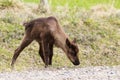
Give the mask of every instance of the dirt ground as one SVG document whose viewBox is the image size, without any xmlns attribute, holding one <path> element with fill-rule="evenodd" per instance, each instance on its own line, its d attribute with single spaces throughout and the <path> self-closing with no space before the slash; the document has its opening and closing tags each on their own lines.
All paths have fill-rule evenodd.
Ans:
<svg viewBox="0 0 120 80">
<path fill-rule="evenodd" d="M 118 66 L 109 67 L 107 66 L 100 66 L 94 67 L 78 68 L 70 69 L 66 68 L 56 69 L 47 68 L 39 70 L 35 69 L 35 70 L 30 69 L 32 70 L 22 71 L 17 71 L 5 72 L 1 72 L 0 75 L 0 80 L 120 80 L 120 65 Z"/>
</svg>

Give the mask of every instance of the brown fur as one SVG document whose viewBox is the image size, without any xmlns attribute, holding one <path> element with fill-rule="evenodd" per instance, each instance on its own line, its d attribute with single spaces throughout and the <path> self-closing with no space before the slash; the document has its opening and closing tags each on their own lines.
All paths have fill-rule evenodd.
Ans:
<svg viewBox="0 0 120 80">
<path fill-rule="evenodd" d="M 13 66 L 17 58 L 22 50 L 26 47 L 34 40 L 36 40 L 39 44 L 40 48 L 39 49 L 39 53 L 42 59 L 45 64 L 45 66 L 51 65 L 52 63 L 53 50 L 53 46 L 54 44 L 58 47 L 59 47 L 65 52 L 67 56 L 74 65 L 79 65 L 79 63 L 80 63 L 77 55 L 78 51 L 79 51 L 77 46 L 74 40 L 72 43 L 68 38 L 68 37 L 65 33 L 61 28 L 58 23 L 57 19 L 54 17 L 48 17 L 46 18 L 39 18 L 23 24 L 25 27 L 25 34 L 23 39 L 20 45 L 15 51 L 13 56 L 11 65 Z"/>
</svg>

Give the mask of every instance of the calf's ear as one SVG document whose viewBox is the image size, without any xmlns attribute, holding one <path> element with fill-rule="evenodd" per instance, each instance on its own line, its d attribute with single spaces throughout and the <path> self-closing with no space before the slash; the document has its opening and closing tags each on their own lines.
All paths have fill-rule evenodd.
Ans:
<svg viewBox="0 0 120 80">
<path fill-rule="evenodd" d="M 75 43 L 77 42 L 76 38 L 74 38 L 72 42 Z"/>
<path fill-rule="evenodd" d="M 67 37 L 66 42 L 67 45 L 70 49 L 71 45 L 71 44 L 68 38 Z"/>
</svg>

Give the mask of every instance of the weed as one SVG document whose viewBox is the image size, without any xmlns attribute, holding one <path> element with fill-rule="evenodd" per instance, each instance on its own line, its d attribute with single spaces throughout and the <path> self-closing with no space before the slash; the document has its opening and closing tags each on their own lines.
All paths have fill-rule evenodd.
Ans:
<svg viewBox="0 0 120 80">
<path fill-rule="evenodd" d="M 79 56 L 81 63 L 79 67 L 92 66 L 96 66 L 109 65 L 107 66 L 115 65 L 119 65 L 120 63 L 119 58 L 120 60 L 120 28 L 120 24 L 119 17 L 117 17 L 118 13 L 117 14 L 115 13 L 108 16 L 100 16 L 94 15 L 90 8 L 89 10 L 83 9 L 76 7 L 71 8 L 68 6 L 59 6 L 57 10 L 55 9 L 54 8 L 54 12 L 44 14 L 39 12 L 34 12 L 34 7 L 33 7 L 29 9 L 27 5 L 23 5 L 23 9 L 19 8 L 15 9 L 15 8 L 1 10 L 0 17 L 0 66 L 0 71 L 9 70 L 10 68 L 11 59 L 15 49 L 20 45 L 20 41 L 21 41 L 24 34 L 24 28 L 21 24 L 22 22 L 31 20 L 41 16 L 41 17 L 48 16 L 53 15 L 51 16 L 56 16 L 61 26 L 70 37 L 71 40 L 76 37 L 79 48 Z M 18 70 L 30 68 L 42 68 L 44 65 L 39 55 L 38 56 L 38 51 L 39 45 L 35 42 L 34 42 L 24 50 L 23 51 L 17 61 L 14 67 Z M 65 67 L 65 66 L 69 67 L 73 67 L 72 63 L 65 56 L 64 52 L 57 48 L 54 48 L 53 65 L 53 67 L 57 68 L 60 67 Z M 109 8 L 106 7 L 104 13 L 109 13 L 107 12 Z M 58 3 L 54 2 L 50 4 L 56 3 L 53 6 L 57 5 Z M 61 1 L 59 4 L 66 4 Z M 69 4 L 73 6 L 73 3 L 69 3 Z M 80 2 L 74 4 L 76 4 L 76 5 Z M 103 15 L 102 12 L 101 15 Z"/>
</svg>

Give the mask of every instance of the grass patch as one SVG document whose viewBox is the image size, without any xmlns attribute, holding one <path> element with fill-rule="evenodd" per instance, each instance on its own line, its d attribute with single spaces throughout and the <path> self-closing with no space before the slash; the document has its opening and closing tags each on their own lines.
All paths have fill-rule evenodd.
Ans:
<svg viewBox="0 0 120 80">
<path fill-rule="evenodd" d="M 21 3 L 20 0 L 0 0 L 0 9 L 8 8 L 19 7 L 20 7 Z"/>
<path fill-rule="evenodd" d="M 22 5 L 23 9 L 18 8 L 17 10 L 14 10 L 14 8 L 8 9 L 3 9 L 6 11 L 1 10 L 0 17 L 0 58 L 0 71 L 10 70 L 10 66 L 12 55 L 14 54 L 14 50 L 20 45 L 20 41 L 21 41 L 24 34 L 24 27 L 20 24 L 23 22 L 27 20 L 34 19 L 34 18 L 42 16 L 43 17 L 53 15 L 51 16 L 56 16 L 61 26 L 70 37 L 71 41 L 75 36 L 77 39 L 78 45 L 80 50 L 79 51 L 79 56 L 81 63 L 78 67 L 95 66 L 101 66 L 105 65 L 109 66 L 116 65 L 120 65 L 120 60 L 119 62 L 120 56 L 120 25 L 119 14 L 113 13 L 110 15 L 104 15 L 101 11 L 102 16 L 98 16 L 96 12 L 92 11 L 91 9 L 89 10 L 82 9 L 78 7 L 70 7 L 72 8 L 64 7 L 59 8 L 61 9 L 56 9 L 52 12 L 47 14 L 47 13 L 34 12 L 35 10 L 34 8 L 28 9 L 29 5 L 24 8 Z M 45 67 L 38 53 L 39 45 L 35 42 L 34 42 L 24 50 L 23 51 L 18 58 L 15 67 L 17 70 L 21 70 L 31 68 L 41 68 Z M 68 59 L 64 53 L 59 49 L 55 48 L 54 51 L 53 63 L 53 67 L 57 68 L 60 67 L 66 67 L 66 66 L 70 68 L 74 67 L 73 65 Z M 104 13 L 109 13 L 109 8 L 105 7 Z M 59 3 L 63 5 L 67 3 L 67 0 L 62 1 Z M 58 6 L 58 2 L 54 3 L 55 6 Z M 68 3 L 72 6 L 73 3 Z M 92 5 L 92 0 L 90 0 L 91 2 Z"/>
<path fill-rule="evenodd" d="M 71 0 L 67 1 L 69 0 L 48 0 L 50 4 L 52 7 L 52 8 L 56 8 L 58 6 L 69 6 L 70 8 L 77 7 L 89 9 L 90 7 L 100 4 L 105 4 L 112 5 L 113 4 L 116 8 L 120 8 L 120 1 L 119 0 L 115 0 L 113 3 L 113 0 L 73 0 L 75 1 Z M 24 2 L 33 2 L 38 4 L 40 0 L 24 0 Z"/>
<path fill-rule="evenodd" d="M 39 1 L 41 0 L 22 0 L 25 2 L 37 3 L 41 2 Z"/>
</svg>

